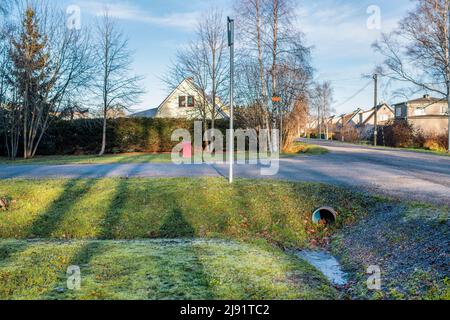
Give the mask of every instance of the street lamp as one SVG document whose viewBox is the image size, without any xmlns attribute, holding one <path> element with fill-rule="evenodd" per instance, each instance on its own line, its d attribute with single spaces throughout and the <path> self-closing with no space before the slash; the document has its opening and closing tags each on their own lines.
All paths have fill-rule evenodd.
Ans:
<svg viewBox="0 0 450 320">
<path fill-rule="evenodd" d="M 234 153 L 234 20 L 229 17 L 227 19 L 228 41 L 228 45 L 230 49 L 230 112 L 229 149 L 229 180 L 230 184 L 233 183 L 233 175 Z"/>
</svg>

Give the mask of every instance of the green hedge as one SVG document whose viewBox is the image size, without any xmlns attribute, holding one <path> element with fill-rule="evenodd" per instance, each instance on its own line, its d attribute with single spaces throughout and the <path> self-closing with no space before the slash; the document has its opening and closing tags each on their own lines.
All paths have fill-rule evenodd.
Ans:
<svg viewBox="0 0 450 320">
<path fill-rule="evenodd" d="M 108 121 L 107 134 L 107 153 L 136 152 L 170 152 L 176 143 L 171 141 L 171 136 L 174 130 L 179 129 L 187 129 L 193 134 L 194 122 L 181 119 L 125 118 L 122 118 Z M 51 126 L 46 133 L 39 147 L 38 152 L 39 155 L 60 155 L 83 154 L 91 154 L 99 152 L 101 147 L 102 135 L 102 120 L 98 119 L 91 119 L 87 120 L 78 120 L 68 121 L 60 120 L 53 122 Z M 220 120 L 216 120 L 216 127 L 224 132 L 228 125 L 228 121 Z M 0 152 L 5 156 L 6 151 L 0 147 Z M 0 134 L 0 139 L 4 139 Z M 19 148 L 19 153 L 22 149 L 23 148 Z M 4 140 L 0 140 L 3 144 Z"/>
</svg>

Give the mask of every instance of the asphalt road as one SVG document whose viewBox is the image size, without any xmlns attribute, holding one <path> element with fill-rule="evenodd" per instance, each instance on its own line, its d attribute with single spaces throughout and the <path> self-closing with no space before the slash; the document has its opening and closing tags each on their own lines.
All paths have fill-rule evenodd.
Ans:
<svg viewBox="0 0 450 320">
<path fill-rule="evenodd" d="M 261 176 L 261 165 L 236 165 L 236 177 L 248 178 L 281 179 L 285 180 L 319 182 L 356 188 L 413 200 L 422 200 L 435 203 L 450 205 L 450 157 L 440 156 L 432 154 L 403 151 L 376 149 L 333 142 L 313 142 L 322 145 L 330 150 L 328 154 L 317 156 L 305 156 L 294 158 L 281 159 L 279 171 L 275 176 Z M 167 164 L 112 164 L 90 165 L 24 165 L 14 166 L 0 165 L 0 179 L 17 178 L 27 179 L 50 178 L 91 178 L 114 177 L 196 177 L 200 176 L 219 177 L 227 177 L 228 168 L 227 164 L 215 165 L 202 164 L 198 165 L 179 165 Z"/>
</svg>

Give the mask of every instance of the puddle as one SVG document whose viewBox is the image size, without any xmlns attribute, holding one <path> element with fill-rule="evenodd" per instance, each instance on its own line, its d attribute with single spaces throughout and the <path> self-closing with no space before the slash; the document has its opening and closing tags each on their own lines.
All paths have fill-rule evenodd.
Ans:
<svg viewBox="0 0 450 320">
<path fill-rule="evenodd" d="M 320 271 L 328 278 L 330 282 L 337 286 L 342 286 L 347 284 L 347 273 L 343 272 L 340 264 L 335 257 L 326 252 L 320 251 L 316 251 L 302 250 L 295 253 L 296 256 L 306 261 L 315 267 Z"/>
</svg>

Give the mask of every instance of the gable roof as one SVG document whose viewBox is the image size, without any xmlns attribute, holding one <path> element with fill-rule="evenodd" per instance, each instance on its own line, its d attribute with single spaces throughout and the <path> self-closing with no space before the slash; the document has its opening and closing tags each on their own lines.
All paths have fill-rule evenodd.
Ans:
<svg viewBox="0 0 450 320">
<path fill-rule="evenodd" d="M 202 96 L 202 89 L 195 85 L 192 78 L 186 78 L 177 85 L 161 103 L 157 108 L 146 110 L 132 115 L 132 117 L 156 117 L 159 112 L 166 102 L 173 98 L 173 97 L 177 92 L 180 88 L 182 88 L 185 83 Z M 228 119 L 229 115 L 223 108 L 219 107 L 216 102 L 215 106 L 216 110 L 224 119 Z M 219 103 L 223 106 L 224 105 L 218 96 Z M 211 98 L 207 97 L 208 103 L 211 103 Z"/>
<path fill-rule="evenodd" d="M 381 110 L 384 106 L 385 107 L 394 115 L 394 112 L 392 108 L 387 104 L 386 103 L 382 103 L 377 106 L 377 111 Z M 367 122 L 375 116 L 375 108 L 373 108 L 369 110 L 366 112 L 371 112 L 371 113 L 363 123 L 363 125 L 367 124 Z"/>
<path fill-rule="evenodd" d="M 447 100 L 444 98 L 438 98 L 432 97 L 428 95 L 424 95 L 423 97 L 395 104 L 394 106 L 396 106 L 408 104 L 418 104 L 422 103 L 423 104 L 427 104 L 426 108 L 427 107 L 440 102 L 444 102 Z"/>
</svg>

